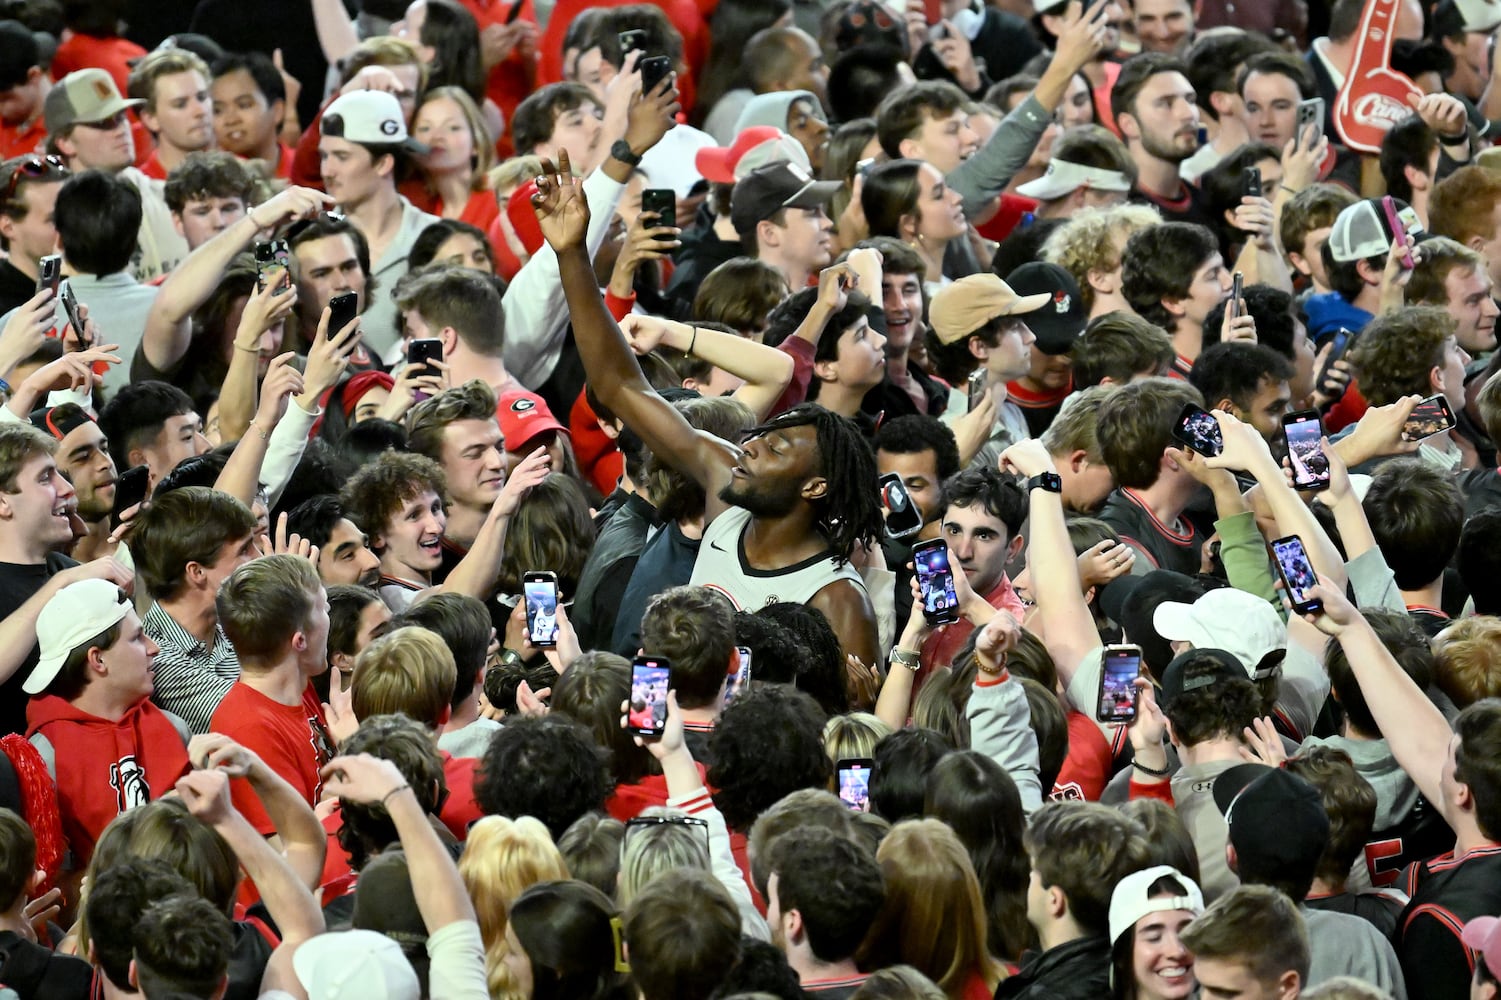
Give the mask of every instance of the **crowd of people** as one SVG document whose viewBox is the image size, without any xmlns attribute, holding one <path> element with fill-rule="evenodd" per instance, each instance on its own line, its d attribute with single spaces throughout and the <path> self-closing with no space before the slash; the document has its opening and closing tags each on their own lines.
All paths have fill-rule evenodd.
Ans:
<svg viewBox="0 0 1501 1000">
<path fill-rule="evenodd" d="M 1501 310 L 1500 0 L 650 0 L 264 0 L 6 0 L 0 31 L 0 996 L 34 999 L 500 1000 L 1389 998 L 1494 1000 L 1501 988 Z"/>
</svg>

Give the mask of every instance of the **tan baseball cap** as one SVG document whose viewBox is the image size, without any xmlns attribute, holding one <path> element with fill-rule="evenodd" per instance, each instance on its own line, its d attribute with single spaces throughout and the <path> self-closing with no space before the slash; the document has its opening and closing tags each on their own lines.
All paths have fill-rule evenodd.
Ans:
<svg viewBox="0 0 1501 1000">
<path fill-rule="evenodd" d="M 930 326 L 940 342 L 946 345 L 955 343 L 973 334 L 995 317 L 1026 314 L 1037 311 L 1053 300 L 1049 293 L 1020 296 L 1004 281 L 994 274 L 984 273 L 960 278 L 940 290 L 932 299 L 929 312 Z"/>
<path fill-rule="evenodd" d="M 88 68 L 70 73 L 52 87 L 44 102 L 44 121 L 48 133 L 53 134 L 79 123 L 92 123 L 106 120 L 123 110 L 145 104 L 142 100 L 127 100 L 122 98 L 112 77 L 104 69 Z"/>
</svg>

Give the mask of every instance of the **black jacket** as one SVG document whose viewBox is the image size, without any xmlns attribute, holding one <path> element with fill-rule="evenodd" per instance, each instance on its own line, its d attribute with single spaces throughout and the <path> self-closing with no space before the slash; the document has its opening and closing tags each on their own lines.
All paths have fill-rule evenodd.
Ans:
<svg viewBox="0 0 1501 1000">
<path fill-rule="evenodd" d="M 1111 995 L 1110 982 L 1111 949 L 1108 939 L 1102 935 L 1077 939 L 1042 952 L 1034 952 L 1025 956 L 1019 973 L 999 983 L 994 1000 L 1013 1000 L 1020 997 L 1029 1000 L 1101 1000 Z"/>
</svg>

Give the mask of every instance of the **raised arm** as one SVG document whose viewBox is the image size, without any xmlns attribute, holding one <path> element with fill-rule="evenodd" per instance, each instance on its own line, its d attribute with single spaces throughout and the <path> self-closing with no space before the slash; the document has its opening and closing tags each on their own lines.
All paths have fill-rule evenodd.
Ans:
<svg viewBox="0 0 1501 1000">
<path fill-rule="evenodd" d="M 190 772 L 176 783 L 176 790 L 191 814 L 221 835 L 234 852 L 239 863 L 254 884 L 285 941 L 307 939 L 325 931 L 325 922 L 317 901 L 290 865 L 230 802 L 229 775 L 223 770 L 200 770 Z"/>
<path fill-rule="evenodd" d="M 631 313 L 620 324 L 635 354 L 641 356 L 661 345 L 693 356 L 744 380 L 743 384 L 733 396 L 750 407 L 757 421 L 764 420 L 791 380 L 794 364 L 790 356 L 775 348 L 731 334 L 682 322 Z"/>
<path fill-rule="evenodd" d="M 1031 568 L 1033 590 L 1044 635 L 1044 641 L 1057 666 L 1060 680 L 1066 689 L 1081 663 L 1101 644 L 1094 620 L 1082 593 L 1074 549 L 1068 535 L 1061 494 L 1038 487 L 1029 490 L 1029 515 L 1028 564 Z M 1031 438 L 1003 451 L 1000 466 L 1027 479 L 1047 473 L 1056 473 L 1054 462 L 1041 442 Z M 1075 706 L 1087 711 L 1088 704 Z"/>
<path fill-rule="evenodd" d="M 260 474 L 271 432 L 286 410 L 289 397 L 302 391 L 303 376 L 292 364 L 295 354 L 288 352 L 274 359 L 268 369 L 255 419 L 249 424 L 249 431 L 239 441 L 215 483 L 215 489 L 236 497 L 248 506 L 252 505 L 260 488 Z"/>
<path fill-rule="evenodd" d="M 520 463 L 510 474 L 469 550 L 435 591 L 463 593 L 487 602 L 493 594 L 495 581 L 498 577 L 508 525 L 526 492 L 546 478 L 550 471 L 548 451 L 538 447 Z"/>
<path fill-rule="evenodd" d="M 695 430 L 676 409 L 661 398 L 648 383 L 622 331 L 604 306 L 585 243 L 591 211 L 564 151 L 556 170 L 546 162 L 534 203 L 545 238 L 556 253 L 569 316 L 573 324 L 576 343 L 588 380 L 607 407 L 644 440 L 653 453 L 703 486 L 712 506 L 721 488 L 730 481 L 730 470 L 738 459 L 738 449 L 723 440 Z"/>
<path fill-rule="evenodd" d="M 1437 808 L 1452 828 L 1458 830 L 1456 807 L 1444 792 L 1442 779 L 1453 734 L 1444 716 L 1392 657 L 1373 629 L 1344 596 L 1343 588 L 1323 576 L 1312 594 L 1323 602 L 1323 613 L 1310 618 L 1320 631 L 1337 637 L 1360 686 L 1361 693 L 1400 767 L 1412 777 L 1422 795 Z"/>
<path fill-rule="evenodd" d="M 220 390 L 219 403 L 220 430 L 222 439 L 228 441 L 238 440 L 246 434 L 256 413 L 256 379 L 259 363 L 261 340 L 266 332 L 289 315 L 298 297 L 295 286 L 279 291 L 273 285 L 252 292 L 244 308 L 234 337 L 232 358 Z"/>
<path fill-rule="evenodd" d="M 151 306 L 140 348 L 151 367 L 159 371 L 171 371 L 182 362 L 191 340 L 191 315 L 215 289 L 235 256 L 249 246 L 261 231 L 270 229 L 288 220 L 312 214 L 333 203 L 332 197 L 312 189 L 292 187 L 252 209 L 241 219 L 195 250 L 171 272 Z"/>
</svg>

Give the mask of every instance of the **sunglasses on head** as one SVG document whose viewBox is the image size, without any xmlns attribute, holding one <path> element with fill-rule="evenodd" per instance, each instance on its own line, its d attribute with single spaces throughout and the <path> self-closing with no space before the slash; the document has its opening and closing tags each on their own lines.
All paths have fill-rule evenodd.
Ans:
<svg viewBox="0 0 1501 1000">
<path fill-rule="evenodd" d="M 8 201 L 13 197 L 21 180 L 41 178 L 56 170 L 66 177 L 68 169 L 64 160 L 56 155 L 41 156 L 33 155 L 24 158 L 12 168 L 6 186 L 3 200 Z"/>
</svg>

